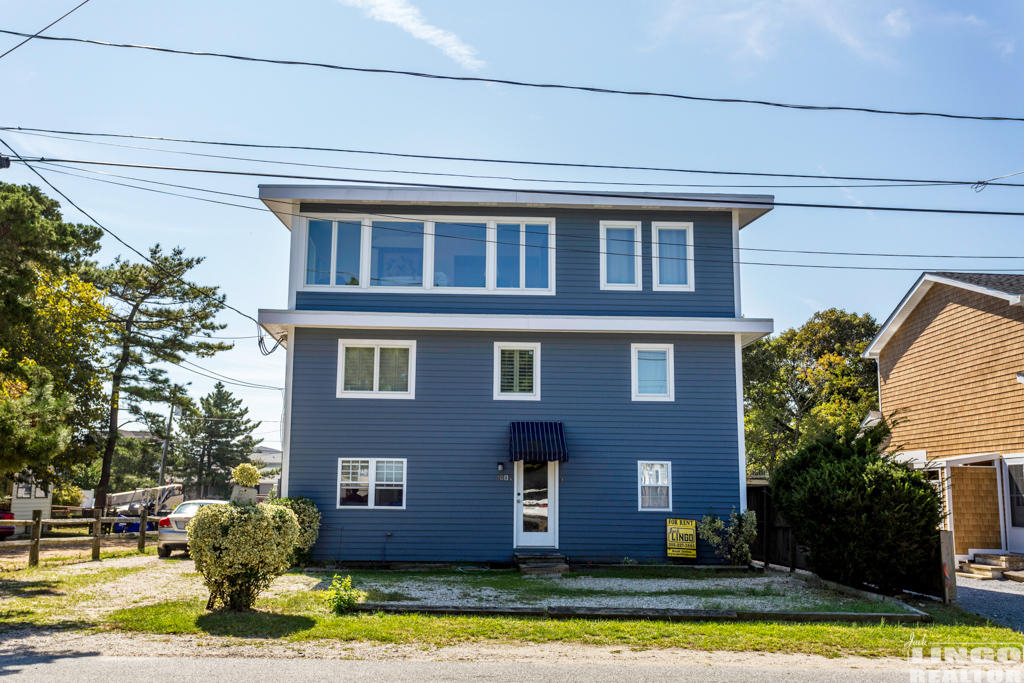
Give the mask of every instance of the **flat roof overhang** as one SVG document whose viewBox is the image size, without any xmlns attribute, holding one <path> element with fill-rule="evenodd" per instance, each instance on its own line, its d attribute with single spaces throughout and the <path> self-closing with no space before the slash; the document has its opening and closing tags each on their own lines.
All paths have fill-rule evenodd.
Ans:
<svg viewBox="0 0 1024 683">
<path fill-rule="evenodd" d="M 740 229 L 773 209 L 774 195 L 699 193 L 626 192 L 605 194 L 571 190 L 562 191 L 487 189 L 447 189 L 431 187 L 339 185 L 259 185 L 259 197 L 290 230 L 293 216 L 300 213 L 302 203 L 341 203 L 351 205 L 406 205 L 417 208 L 428 207 L 475 206 L 493 208 L 553 208 L 632 209 L 663 211 L 737 211 Z"/>
</svg>

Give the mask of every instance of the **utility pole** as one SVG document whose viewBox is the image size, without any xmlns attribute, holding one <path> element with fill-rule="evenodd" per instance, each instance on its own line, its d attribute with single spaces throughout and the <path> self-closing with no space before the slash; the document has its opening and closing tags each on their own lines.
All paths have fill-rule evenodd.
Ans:
<svg viewBox="0 0 1024 683">
<path fill-rule="evenodd" d="M 166 426 L 165 435 L 163 441 L 161 458 L 158 479 L 158 485 L 161 486 L 165 485 L 164 476 L 166 461 L 175 409 L 174 400 L 175 396 L 172 391 L 169 403 L 169 411 Z"/>
</svg>

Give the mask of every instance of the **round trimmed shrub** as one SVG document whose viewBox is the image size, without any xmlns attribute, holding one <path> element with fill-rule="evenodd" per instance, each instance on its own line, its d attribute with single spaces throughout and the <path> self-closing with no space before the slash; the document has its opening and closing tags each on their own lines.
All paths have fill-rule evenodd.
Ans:
<svg viewBox="0 0 1024 683">
<path fill-rule="evenodd" d="M 235 467 L 231 470 L 232 480 L 241 487 L 251 488 L 257 486 L 260 479 L 260 470 L 255 466 L 249 463 L 242 463 Z"/>
<path fill-rule="evenodd" d="M 283 506 L 293 511 L 297 518 L 299 526 L 299 537 L 294 550 L 293 565 L 299 565 L 306 564 L 310 561 L 313 547 L 318 537 L 321 516 L 315 504 L 311 499 L 304 497 L 291 497 L 269 500 L 267 504 Z"/>
<path fill-rule="evenodd" d="M 207 609 L 224 608 L 235 610 L 250 610 L 258 595 L 289 568 L 299 534 L 299 525 L 295 514 L 286 507 L 265 504 L 251 505 L 219 504 L 201 507 L 187 526 L 189 554 L 194 558 L 196 568 L 210 592 Z"/>
</svg>

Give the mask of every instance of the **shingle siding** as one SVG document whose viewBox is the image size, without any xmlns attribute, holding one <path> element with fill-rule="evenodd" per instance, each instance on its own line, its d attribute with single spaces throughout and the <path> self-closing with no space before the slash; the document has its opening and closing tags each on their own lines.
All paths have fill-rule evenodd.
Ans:
<svg viewBox="0 0 1024 683">
<path fill-rule="evenodd" d="M 732 229 L 731 214 L 727 212 L 613 211 L 550 209 L 517 209 L 504 212 L 485 208 L 384 206 L 372 207 L 303 204 L 302 211 L 369 213 L 384 215 L 450 215 L 538 217 L 554 217 L 556 221 L 556 295 L 512 295 L 303 291 L 296 292 L 296 308 L 303 310 L 354 310 L 453 313 L 485 313 L 591 315 L 595 314 L 730 317 L 735 316 Z M 643 262 L 643 291 L 600 291 L 600 259 L 599 224 L 601 220 L 642 220 Z M 652 291 L 651 220 L 690 222 L 694 223 L 695 292 Z"/>
<path fill-rule="evenodd" d="M 740 504 L 734 337 L 709 335 L 502 334 L 412 331 L 406 332 L 356 331 L 299 328 L 290 340 L 293 359 L 289 494 L 312 497 L 324 515 L 316 557 L 350 561 L 510 561 L 513 551 L 513 482 L 497 480 L 497 463 L 508 461 L 508 424 L 517 420 L 562 420 L 570 454 L 561 471 L 559 550 L 576 559 L 663 559 L 666 517 L 699 517 L 711 511 L 724 516 Z M 336 399 L 338 338 L 416 339 L 416 399 L 410 400 Z M 399 457 L 408 459 L 406 510 L 336 509 L 338 457 Z M 497 341 L 536 341 L 542 343 L 541 401 L 493 401 L 493 343 Z M 673 403 L 631 402 L 630 342 L 674 342 L 676 399 Z M 637 460 L 672 460 L 673 512 L 637 511 Z M 702 542 L 699 560 L 714 561 Z"/>
</svg>

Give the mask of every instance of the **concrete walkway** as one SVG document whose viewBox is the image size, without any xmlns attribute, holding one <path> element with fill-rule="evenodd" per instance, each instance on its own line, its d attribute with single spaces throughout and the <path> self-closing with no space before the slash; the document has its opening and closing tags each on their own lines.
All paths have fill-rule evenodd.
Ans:
<svg viewBox="0 0 1024 683">
<path fill-rule="evenodd" d="M 980 580 L 957 576 L 958 599 L 957 604 L 964 609 L 988 618 L 1024 634 L 1024 583 L 1007 580 Z"/>
</svg>

